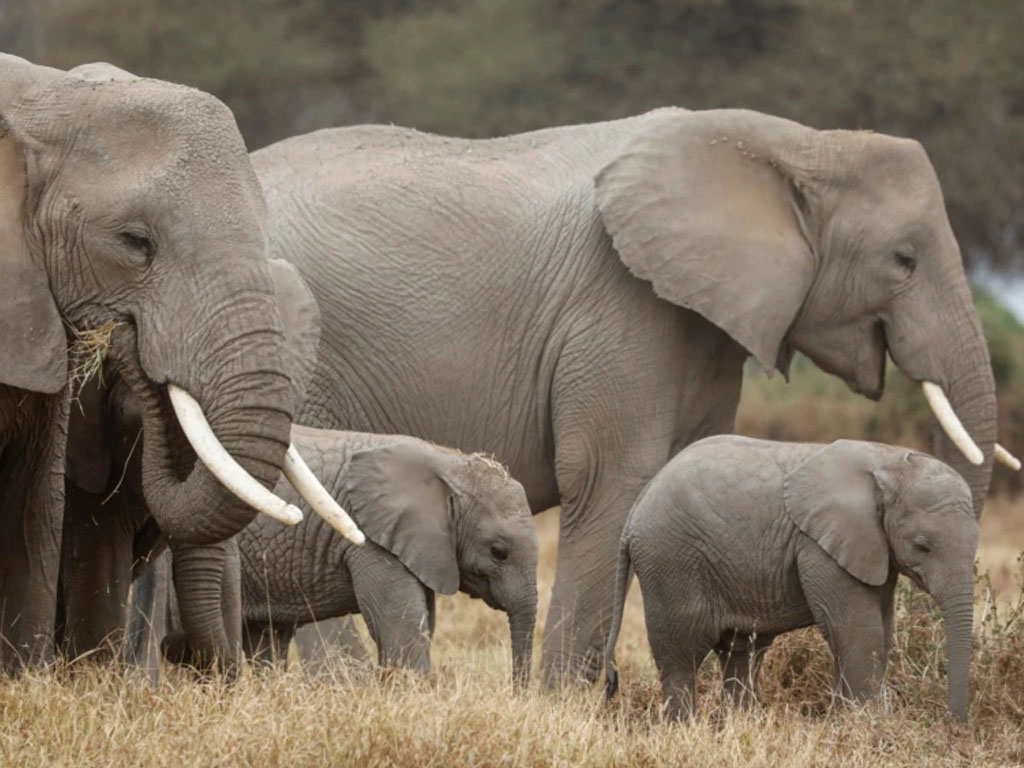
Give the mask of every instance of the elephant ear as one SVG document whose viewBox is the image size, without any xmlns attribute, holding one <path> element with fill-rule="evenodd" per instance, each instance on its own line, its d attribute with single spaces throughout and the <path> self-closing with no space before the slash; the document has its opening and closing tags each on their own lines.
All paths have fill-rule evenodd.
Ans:
<svg viewBox="0 0 1024 768">
<path fill-rule="evenodd" d="M 26 235 L 29 194 L 28 150 L 4 115 L 0 114 L 0 282 L 4 293 L 0 311 L 0 384 L 48 394 L 59 392 L 67 383 L 67 341 L 62 321 L 49 287 L 48 277 L 42 264 L 33 258 Z"/>
<path fill-rule="evenodd" d="M 293 265 L 283 260 L 271 259 L 269 263 L 273 287 L 278 303 L 286 339 L 285 363 L 293 384 L 296 412 L 304 401 L 306 392 L 316 366 L 320 336 L 320 316 L 318 304 L 308 286 Z"/>
<path fill-rule="evenodd" d="M 801 157 L 816 140 L 816 132 L 792 122 L 742 110 L 688 111 L 664 108 L 639 118 L 639 127 L 595 178 L 596 203 L 619 257 L 635 276 L 651 282 L 658 297 L 696 312 L 726 332 L 759 360 L 764 369 L 786 372 L 789 354 L 782 343 L 809 289 L 813 276 L 814 262 L 803 219 L 807 204 L 793 171 L 782 158 Z"/>
<path fill-rule="evenodd" d="M 870 444 L 841 440 L 822 448 L 786 477 L 783 484 L 783 498 L 786 512 L 800 530 L 815 541 L 846 571 L 863 583 L 874 586 L 884 584 L 889 575 L 889 548 L 880 511 L 881 491 L 875 477 L 876 464 Z"/>
<path fill-rule="evenodd" d="M 438 471 L 436 458 L 429 447 L 396 444 L 357 452 L 350 459 L 347 478 L 349 511 L 368 539 L 391 552 L 427 587 L 442 594 L 455 594 L 460 584 L 452 503 L 453 491 Z"/>
</svg>

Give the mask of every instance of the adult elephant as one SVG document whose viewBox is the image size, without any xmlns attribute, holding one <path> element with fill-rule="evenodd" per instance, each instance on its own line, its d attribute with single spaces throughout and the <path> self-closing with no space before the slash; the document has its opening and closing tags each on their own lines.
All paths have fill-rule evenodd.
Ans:
<svg viewBox="0 0 1024 768">
<path fill-rule="evenodd" d="M 130 586 L 169 543 L 160 528 L 161 509 L 151 511 L 146 501 L 142 459 L 145 449 L 142 408 L 130 384 L 109 364 L 101 377 L 84 387 L 70 416 L 68 433 L 66 490 L 57 633 L 58 645 L 70 659 L 85 655 L 104 658 L 122 646 Z M 224 622 L 222 603 L 224 590 L 238 590 L 238 584 L 225 584 L 228 562 L 237 559 L 237 547 L 229 540 L 202 546 L 180 541 L 169 542 L 174 555 L 174 578 L 184 633 L 198 662 L 208 664 L 216 660 L 230 668 L 237 662 L 242 620 Z M 281 317 L 285 341 L 283 357 L 291 381 L 292 403 L 301 402 L 314 365 L 319 337 L 319 313 L 311 293 L 291 264 L 277 260 L 269 261 L 271 284 Z M 145 600 L 152 599 L 144 587 Z"/>
<path fill-rule="evenodd" d="M 543 668 L 549 684 L 566 674 L 595 678 L 609 624 L 616 547 L 624 518 L 641 488 L 674 453 L 700 437 L 733 430 L 745 357 L 785 373 L 796 350 L 873 400 L 883 393 L 886 352 L 909 378 L 933 384 L 928 393 L 967 455 L 939 433 L 935 451 L 966 477 L 979 513 L 988 485 L 996 430 L 994 388 L 989 356 L 934 170 L 919 143 L 868 132 L 822 131 L 752 111 L 663 109 L 612 122 L 557 128 L 491 140 L 463 140 L 381 125 L 326 130 L 280 142 L 251 155 L 268 203 L 271 254 L 296 263 L 320 303 L 323 325 L 319 366 L 299 422 L 318 426 L 412 434 L 469 451 L 491 451 L 522 481 L 534 510 L 562 504 L 557 574 L 543 641 Z"/>
<path fill-rule="evenodd" d="M 146 501 L 171 541 L 207 546 L 235 534 L 259 511 L 292 521 L 297 511 L 270 492 L 285 464 L 293 409 L 281 324 L 267 269 L 264 200 L 231 112 L 213 96 L 188 88 L 120 73 L 98 77 L 55 70 L 3 54 L 0 63 L 0 409 L 0 662 L 10 671 L 51 656 L 63 512 L 66 439 L 70 401 L 69 340 L 79 332 L 116 322 L 109 359 L 140 401 L 146 437 L 142 465 Z"/>
</svg>

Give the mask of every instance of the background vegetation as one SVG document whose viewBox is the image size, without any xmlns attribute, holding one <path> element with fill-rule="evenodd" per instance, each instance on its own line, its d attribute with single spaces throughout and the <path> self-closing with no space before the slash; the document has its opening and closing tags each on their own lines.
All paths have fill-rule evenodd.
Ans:
<svg viewBox="0 0 1024 768">
<path fill-rule="evenodd" d="M 703 0 L 195 0 L 0 0 L 0 49 L 61 68 L 103 59 L 140 74 L 183 82 L 219 95 L 234 111 L 251 148 L 323 126 L 370 121 L 390 122 L 459 135 L 488 136 L 562 123 L 610 119 L 668 104 L 697 108 L 744 105 L 820 127 L 866 128 L 920 139 L 932 156 L 945 190 L 954 227 L 969 260 L 1005 266 L 1019 259 L 1024 215 L 1024 7 L 1018 0 Z"/>
</svg>

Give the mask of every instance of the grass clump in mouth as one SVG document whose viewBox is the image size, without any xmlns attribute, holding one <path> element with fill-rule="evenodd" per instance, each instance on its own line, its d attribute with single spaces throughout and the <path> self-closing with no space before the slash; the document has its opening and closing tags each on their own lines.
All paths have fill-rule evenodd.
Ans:
<svg viewBox="0 0 1024 768">
<path fill-rule="evenodd" d="M 69 350 L 70 363 L 69 378 L 73 397 L 77 402 L 86 384 L 95 377 L 99 378 L 100 386 L 104 385 L 102 374 L 103 365 L 110 347 L 113 332 L 121 323 L 112 318 L 100 326 L 81 330 L 68 325 L 75 338 Z"/>
</svg>

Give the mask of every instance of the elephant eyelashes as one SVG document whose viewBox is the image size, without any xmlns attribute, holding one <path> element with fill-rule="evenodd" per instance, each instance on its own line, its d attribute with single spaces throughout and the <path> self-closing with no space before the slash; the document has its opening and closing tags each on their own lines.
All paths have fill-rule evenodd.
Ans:
<svg viewBox="0 0 1024 768">
<path fill-rule="evenodd" d="M 492 557 L 497 560 L 502 561 L 506 560 L 509 555 L 508 546 L 500 542 L 496 542 L 490 546 L 490 550 Z"/>
<path fill-rule="evenodd" d="M 147 260 L 151 259 L 155 251 L 155 244 L 151 238 L 144 234 L 132 231 L 125 231 L 120 234 L 120 237 L 125 244 L 134 250 L 144 255 Z"/>
<path fill-rule="evenodd" d="M 917 262 L 916 257 L 911 254 L 903 252 L 895 252 L 895 258 L 900 268 L 904 270 L 908 276 L 912 275 L 916 267 Z"/>
</svg>

